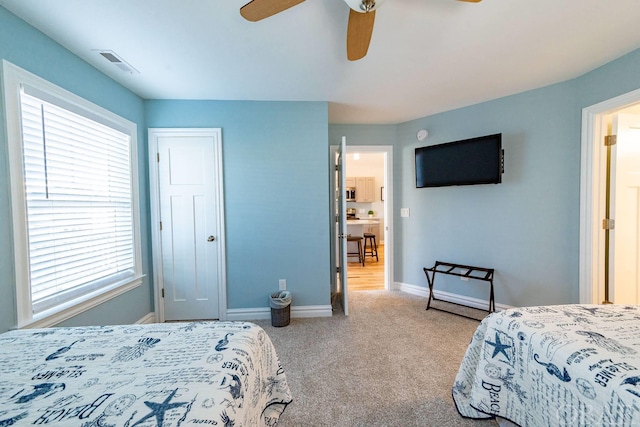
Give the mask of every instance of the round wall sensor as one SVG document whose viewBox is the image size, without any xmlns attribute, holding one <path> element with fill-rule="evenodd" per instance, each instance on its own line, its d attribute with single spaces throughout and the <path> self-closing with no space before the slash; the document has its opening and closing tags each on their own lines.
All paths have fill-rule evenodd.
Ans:
<svg viewBox="0 0 640 427">
<path fill-rule="evenodd" d="M 417 131 L 417 137 L 418 141 L 422 141 L 426 139 L 428 135 L 428 131 L 424 129 Z"/>
</svg>

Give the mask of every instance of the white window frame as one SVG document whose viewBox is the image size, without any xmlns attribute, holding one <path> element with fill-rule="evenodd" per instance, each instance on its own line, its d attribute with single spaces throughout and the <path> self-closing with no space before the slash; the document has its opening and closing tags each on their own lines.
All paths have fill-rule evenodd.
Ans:
<svg viewBox="0 0 640 427">
<path fill-rule="evenodd" d="M 143 276 L 142 267 L 138 181 L 137 140 L 137 125 L 109 111 L 47 81 L 4 60 L 2 64 L 6 127 L 8 145 L 9 173 L 12 210 L 17 319 L 17 328 L 51 326 L 92 308 L 141 285 Z M 76 299 L 34 315 L 32 310 L 28 255 L 28 233 L 25 197 L 22 144 L 20 92 L 23 85 L 36 90 L 64 108 L 116 129 L 130 136 L 130 148 L 134 249 L 134 277 L 125 282 L 118 282 L 86 294 Z"/>
</svg>

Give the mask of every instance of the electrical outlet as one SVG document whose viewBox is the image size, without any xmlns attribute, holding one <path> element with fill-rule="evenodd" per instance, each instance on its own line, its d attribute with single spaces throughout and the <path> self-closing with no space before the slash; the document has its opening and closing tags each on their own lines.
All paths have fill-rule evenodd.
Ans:
<svg viewBox="0 0 640 427">
<path fill-rule="evenodd" d="M 408 208 L 401 208 L 400 213 L 401 217 L 410 217 L 410 209 Z"/>
<path fill-rule="evenodd" d="M 286 279 L 280 279 L 279 282 L 279 290 L 286 290 Z"/>
</svg>

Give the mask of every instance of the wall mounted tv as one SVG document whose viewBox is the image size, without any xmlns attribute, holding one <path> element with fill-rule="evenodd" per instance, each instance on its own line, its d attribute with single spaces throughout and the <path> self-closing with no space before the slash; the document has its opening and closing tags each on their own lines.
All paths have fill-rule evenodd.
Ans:
<svg viewBox="0 0 640 427">
<path fill-rule="evenodd" d="M 415 160 L 416 188 L 462 185 L 491 184 L 500 183 L 503 171 L 502 133 L 418 148 L 415 149 Z"/>
</svg>

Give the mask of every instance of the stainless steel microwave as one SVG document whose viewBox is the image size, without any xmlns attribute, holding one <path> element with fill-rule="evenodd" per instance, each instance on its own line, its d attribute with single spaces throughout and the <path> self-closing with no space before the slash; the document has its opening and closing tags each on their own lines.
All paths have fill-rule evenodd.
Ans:
<svg viewBox="0 0 640 427">
<path fill-rule="evenodd" d="M 351 201 L 355 202 L 356 200 L 356 189 L 353 187 L 347 187 L 346 190 L 346 201 Z"/>
</svg>

